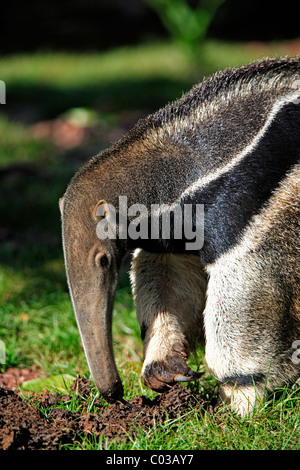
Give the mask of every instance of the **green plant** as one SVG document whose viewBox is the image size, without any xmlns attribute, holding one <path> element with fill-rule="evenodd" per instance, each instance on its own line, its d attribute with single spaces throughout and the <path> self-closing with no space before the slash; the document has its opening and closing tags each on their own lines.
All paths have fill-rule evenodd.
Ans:
<svg viewBox="0 0 300 470">
<path fill-rule="evenodd" d="M 172 40 L 178 43 L 193 55 L 198 51 L 206 36 L 210 24 L 218 7 L 222 4 L 224 0 L 207 0 L 197 1 L 193 8 L 187 0 L 147 0 L 150 6 L 156 11 L 169 34 Z"/>
</svg>

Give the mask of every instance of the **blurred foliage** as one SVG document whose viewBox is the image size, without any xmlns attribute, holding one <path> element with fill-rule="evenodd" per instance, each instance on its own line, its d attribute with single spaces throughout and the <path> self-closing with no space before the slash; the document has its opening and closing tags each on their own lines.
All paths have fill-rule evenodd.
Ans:
<svg viewBox="0 0 300 470">
<path fill-rule="evenodd" d="M 169 34 L 172 40 L 176 42 L 188 52 L 194 56 L 199 50 L 206 36 L 209 27 L 216 11 L 225 0 L 203 0 L 197 3 L 193 6 L 186 0 L 147 0 L 147 3 L 155 10 Z"/>
</svg>

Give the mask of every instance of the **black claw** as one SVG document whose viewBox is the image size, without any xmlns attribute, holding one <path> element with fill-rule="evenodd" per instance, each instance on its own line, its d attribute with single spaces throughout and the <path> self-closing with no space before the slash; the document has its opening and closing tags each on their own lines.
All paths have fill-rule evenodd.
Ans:
<svg viewBox="0 0 300 470">
<path fill-rule="evenodd" d="M 174 381 L 179 382 L 188 382 L 199 379 L 203 374 L 203 373 L 190 370 L 187 374 L 187 375 L 178 374 L 174 377 Z"/>
<path fill-rule="evenodd" d="M 188 374 L 189 377 L 190 375 L 193 379 L 194 380 L 198 379 L 205 373 L 203 372 L 199 372 L 192 370 L 190 370 Z"/>
<path fill-rule="evenodd" d="M 126 400 L 123 398 L 121 399 L 118 400 L 118 401 L 123 404 L 129 407 L 134 409 L 141 410 L 142 408 L 137 406 L 130 403 Z"/>
</svg>

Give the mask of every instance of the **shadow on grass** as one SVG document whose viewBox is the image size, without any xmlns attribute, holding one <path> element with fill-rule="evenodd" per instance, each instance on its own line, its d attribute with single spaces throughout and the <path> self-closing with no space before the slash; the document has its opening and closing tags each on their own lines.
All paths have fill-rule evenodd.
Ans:
<svg viewBox="0 0 300 470">
<path fill-rule="evenodd" d="M 25 281 L 25 288 L 19 291 L 18 301 L 28 300 L 54 290 L 67 290 L 62 258 L 60 215 L 58 205 L 58 198 L 63 194 L 66 184 L 71 176 L 71 172 L 42 168 L 37 164 L 30 165 L 7 168 L 0 175 L 0 265 L 9 267 L 13 272 L 22 274 Z M 9 300 L 17 300 L 13 294 Z M 56 261 L 61 259 L 60 267 Z"/>
<path fill-rule="evenodd" d="M 50 86 L 28 81 L 21 83 L 20 82 L 12 83 L 9 89 L 7 100 L 8 104 L 6 108 L 9 114 L 23 105 L 29 105 L 35 108 L 39 117 L 43 119 L 50 119 L 60 114 L 73 107 L 90 107 L 97 110 L 105 112 L 116 112 L 125 110 L 142 109 L 152 112 L 163 106 L 168 102 L 181 97 L 182 93 L 188 90 L 194 83 L 188 80 L 174 80 L 163 78 L 148 78 L 144 79 L 121 79 L 102 84 L 93 83 L 87 82 L 86 86 L 76 86 L 72 85 L 68 87 L 57 85 Z"/>
</svg>

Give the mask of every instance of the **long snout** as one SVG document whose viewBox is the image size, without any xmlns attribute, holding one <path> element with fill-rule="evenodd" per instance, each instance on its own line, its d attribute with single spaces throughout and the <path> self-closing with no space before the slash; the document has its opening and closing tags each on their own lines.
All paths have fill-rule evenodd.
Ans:
<svg viewBox="0 0 300 470">
<path fill-rule="evenodd" d="M 73 302 L 76 318 L 89 367 L 95 384 L 97 388 L 106 400 L 111 403 L 123 398 L 123 388 L 121 380 L 118 373 L 114 357 L 113 350 L 111 328 L 112 310 L 112 306 L 108 304 L 107 307 L 99 311 L 97 305 L 89 306 L 76 305 L 76 301 Z"/>
<path fill-rule="evenodd" d="M 118 275 L 118 264 L 114 256 L 110 254 L 109 249 L 90 238 L 84 224 L 65 217 L 63 225 L 63 234 L 65 262 L 70 293 L 77 323 L 88 364 L 96 387 L 108 402 L 113 402 L 123 397 L 123 387 L 117 369 L 114 357 L 112 341 L 112 315 L 114 298 Z"/>
</svg>

